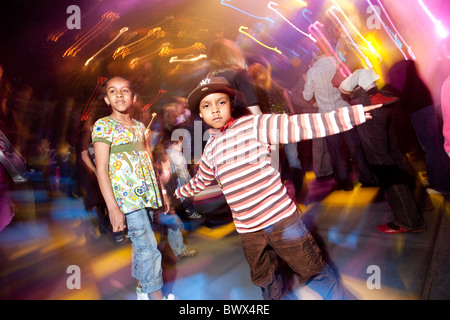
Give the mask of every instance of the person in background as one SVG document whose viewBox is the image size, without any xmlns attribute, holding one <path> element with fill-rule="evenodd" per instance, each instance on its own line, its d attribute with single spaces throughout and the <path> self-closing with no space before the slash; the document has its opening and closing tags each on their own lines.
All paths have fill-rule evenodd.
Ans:
<svg viewBox="0 0 450 320">
<path fill-rule="evenodd" d="M 95 161 L 94 147 L 92 141 L 92 136 L 93 124 L 98 117 L 94 117 L 94 115 L 90 115 L 88 119 L 80 125 L 81 128 L 77 148 L 79 181 L 80 189 L 82 195 L 85 201 L 86 210 L 93 210 L 96 214 L 98 225 L 98 230 L 101 234 L 106 235 L 111 233 L 114 241 L 118 243 L 124 241 L 123 232 L 112 232 L 112 228 L 109 219 L 107 207 L 98 185 L 97 176 L 97 171 Z"/>
<path fill-rule="evenodd" d="M 349 191 L 353 190 L 353 181 L 351 175 L 351 168 L 348 163 L 347 149 L 358 174 L 359 182 L 364 186 L 371 186 L 376 184 L 375 178 L 371 169 L 368 163 L 358 135 L 357 128 L 352 129 L 335 135 L 325 137 L 328 152 L 329 152 L 338 189 Z M 337 70 L 336 63 L 333 58 L 322 52 L 322 53 L 306 74 L 306 80 L 303 95 L 305 99 L 309 101 L 315 98 L 320 112 L 330 112 L 339 108 L 350 106 L 347 102 L 343 100 L 338 89 L 333 86 L 332 80 Z"/>
<path fill-rule="evenodd" d="M 429 200 L 426 192 L 420 193 L 416 185 L 416 173 L 398 144 L 398 137 L 396 133 L 396 119 L 393 113 L 393 104 L 399 98 L 386 96 L 383 88 L 378 92 L 376 81 L 380 78 L 373 70 L 365 69 L 358 69 L 350 76 L 343 80 L 338 89 L 348 97 L 351 104 L 371 105 L 371 100 L 384 101 L 383 107 L 371 112 L 372 118 L 359 127 L 360 138 L 369 162 L 380 186 L 384 192 L 394 217 L 390 222 L 379 225 L 375 228 L 380 232 L 386 234 L 413 232 L 421 232 L 426 230 L 426 225 L 421 212 L 421 197 L 426 197 L 423 201 Z"/>
<path fill-rule="evenodd" d="M 260 63 L 254 63 L 249 66 L 248 70 L 255 82 L 262 112 L 272 114 L 286 114 L 291 115 L 295 114 L 292 104 L 286 89 L 273 79 L 271 74 L 270 65 L 265 66 Z M 288 172 L 281 171 L 282 177 L 284 177 L 288 180 L 291 180 L 295 188 L 295 193 L 294 200 L 298 203 L 303 203 L 304 202 L 302 190 L 303 188 L 304 172 L 301 166 L 297 146 L 298 148 L 298 143 L 291 143 L 281 146 L 284 152 L 289 166 Z"/>
<path fill-rule="evenodd" d="M 441 103 L 443 122 L 444 149 L 450 159 L 450 75 L 444 82 L 442 86 L 441 93 Z"/>
<path fill-rule="evenodd" d="M 405 112 L 413 128 L 422 149 L 425 154 L 425 161 L 430 193 L 450 193 L 450 160 L 445 151 L 443 144 L 442 131 L 435 108 L 430 90 L 421 78 L 417 69 L 416 64 L 413 60 L 403 60 L 394 64 L 388 72 L 389 84 L 396 90 L 395 93 L 399 98 L 399 102 L 401 111 Z"/>
<path fill-rule="evenodd" d="M 248 63 L 241 49 L 232 41 L 228 39 L 219 39 L 212 42 L 208 50 L 208 58 L 210 62 L 210 70 L 207 76 L 225 77 L 234 88 L 241 93 L 236 98 L 234 111 L 237 117 L 244 114 L 257 114 L 261 113 L 258 97 L 253 79 L 248 72 Z"/>
</svg>

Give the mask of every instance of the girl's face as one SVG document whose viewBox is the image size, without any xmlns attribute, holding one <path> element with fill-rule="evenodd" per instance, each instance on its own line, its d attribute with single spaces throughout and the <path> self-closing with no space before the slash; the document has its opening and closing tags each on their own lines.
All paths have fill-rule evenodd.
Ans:
<svg viewBox="0 0 450 320">
<path fill-rule="evenodd" d="M 107 104 L 110 105 L 113 110 L 122 113 L 127 113 L 136 100 L 136 97 L 132 91 L 130 87 L 130 83 L 125 79 L 119 77 L 115 77 L 107 82 L 106 95 L 104 99 Z"/>
<path fill-rule="evenodd" d="M 213 93 L 204 97 L 201 101 L 199 107 L 200 117 L 204 120 L 206 124 L 213 128 L 218 129 L 222 128 L 231 118 L 232 109 L 230 99 L 228 95 L 224 93 Z"/>
</svg>

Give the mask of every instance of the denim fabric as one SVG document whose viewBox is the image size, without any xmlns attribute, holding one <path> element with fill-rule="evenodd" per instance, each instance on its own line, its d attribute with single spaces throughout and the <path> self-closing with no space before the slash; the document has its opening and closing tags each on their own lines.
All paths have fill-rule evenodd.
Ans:
<svg viewBox="0 0 450 320">
<path fill-rule="evenodd" d="M 180 218 L 176 214 L 170 215 L 172 214 L 168 214 L 160 213 L 158 220 L 160 226 L 167 230 L 167 240 L 171 249 L 175 256 L 182 254 L 186 250 L 187 246 L 184 244 L 182 232 L 183 224 Z"/>
<path fill-rule="evenodd" d="M 344 297 L 343 291 L 336 277 L 328 265 L 324 262 L 319 248 L 304 224 L 299 213 L 295 212 L 294 214 L 265 229 L 256 232 L 240 234 L 245 255 L 251 270 L 251 278 L 254 284 L 262 289 L 263 298 L 267 300 L 282 299 L 290 294 L 286 292 L 279 270 L 278 257 L 285 261 L 299 276 L 301 282 L 305 283 L 325 299 L 340 299 Z"/>
<path fill-rule="evenodd" d="M 288 144 L 285 144 L 284 147 L 285 152 L 288 163 L 290 168 L 293 168 L 301 170 L 302 169 L 300 160 L 298 154 L 297 143 L 292 143 Z"/>
<path fill-rule="evenodd" d="M 153 211 L 148 211 L 144 208 L 127 214 L 125 215 L 128 229 L 127 237 L 132 241 L 132 276 L 138 280 L 144 293 L 152 293 L 162 288 L 163 284 L 161 262 L 161 254 L 157 247 L 157 242 L 153 231 L 151 225 L 150 219 L 153 219 Z"/>
</svg>

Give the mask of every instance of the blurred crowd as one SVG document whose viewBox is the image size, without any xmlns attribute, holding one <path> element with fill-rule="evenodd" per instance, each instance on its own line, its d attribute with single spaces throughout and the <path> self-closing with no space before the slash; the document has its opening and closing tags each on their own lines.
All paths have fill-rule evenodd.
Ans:
<svg viewBox="0 0 450 320">
<path fill-rule="evenodd" d="M 391 201 L 399 195 L 390 187 L 401 185 L 417 195 L 417 177 L 421 177 L 419 189 L 427 188 L 428 192 L 450 193 L 450 169 L 448 153 L 444 148 L 444 129 L 449 121 L 444 118 L 448 104 L 448 90 L 442 89 L 442 102 L 432 100 L 430 91 L 421 79 L 414 61 L 400 61 L 389 70 L 388 85 L 381 87 L 377 82 L 380 76 L 358 65 L 353 66 L 351 79 L 339 77 L 333 58 L 321 51 L 315 53 L 311 63 L 302 63 L 294 84 L 285 82 L 273 74 L 271 64 L 263 57 L 246 57 L 232 41 L 223 41 L 222 45 L 233 49 L 228 55 L 243 55 L 243 65 L 229 65 L 230 69 L 244 71 L 243 75 L 233 75 L 236 87 L 242 84 L 245 79 L 256 91 L 256 101 L 249 103 L 245 98 L 248 89 L 236 88 L 244 93 L 244 102 L 257 107 L 261 113 L 282 113 L 293 114 L 323 112 L 342 106 L 359 103 L 366 104 L 383 103 L 389 112 L 376 120 L 378 127 L 362 126 L 345 134 L 282 146 L 279 150 L 279 170 L 290 194 L 297 204 L 308 204 L 308 191 L 304 181 L 307 170 L 314 172 L 316 180 L 333 179 L 337 189 L 351 191 L 356 182 L 365 186 L 381 186 Z M 28 212 L 21 213 L 7 191 L 16 189 L 45 190 L 51 196 L 67 196 L 83 199 L 89 211 L 98 209 L 104 219 L 99 228 L 107 228 L 107 213 L 101 203 L 101 195 L 96 197 L 93 189 L 96 183 L 95 167 L 88 162 L 94 160 L 90 135 L 94 121 L 108 114 L 101 97 L 94 100 L 88 118 L 80 120 L 81 102 L 71 97 L 58 101 L 47 101 L 37 98 L 33 88 L 26 83 L 10 81 L 4 66 L 0 65 L 0 128 L 3 135 L 2 148 L 11 147 L 29 168 L 24 184 L 16 183 L 4 165 L 0 167 L 2 191 L 2 228 L 6 226 L 15 214 L 17 218 L 34 216 Z M 134 117 L 151 128 L 151 148 L 156 166 L 163 178 L 166 171 L 168 189 L 174 190 L 190 179 L 195 172 L 199 153 L 194 148 L 202 148 L 206 140 L 207 129 L 196 113 L 186 108 L 186 97 L 174 95 L 147 109 L 143 108 L 143 102 L 140 98 L 135 107 Z M 220 196 L 220 189 L 215 188 L 205 197 L 211 201 L 173 199 L 172 206 L 183 220 L 210 216 L 209 222 L 214 221 L 218 211 L 226 217 L 229 213 Z M 414 196 L 417 212 L 427 206 L 427 201 Z M 388 133 L 382 142 L 377 130 Z M 139 83 L 136 87 L 144 89 L 146 84 Z M 410 167 L 411 161 L 422 166 Z M 226 74 L 225 69 L 215 72 Z M 209 56 L 211 60 L 214 53 L 210 51 Z"/>
</svg>

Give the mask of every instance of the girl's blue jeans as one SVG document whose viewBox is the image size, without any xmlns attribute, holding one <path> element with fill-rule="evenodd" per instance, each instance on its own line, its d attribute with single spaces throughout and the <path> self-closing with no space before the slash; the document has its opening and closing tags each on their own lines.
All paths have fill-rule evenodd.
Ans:
<svg viewBox="0 0 450 320">
<path fill-rule="evenodd" d="M 144 208 L 125 215 L 128 229 L 127 237 L 132 241 L 132 276 L 138 280 L 144 293 L 151 293 L 160 290 L 163 285 L 161 262 L 161 254 L 157 247 L 157 242 L 152 228 L 150 219 L 153 220 L 153 211 L 148 211 Z"/>
</svg>

